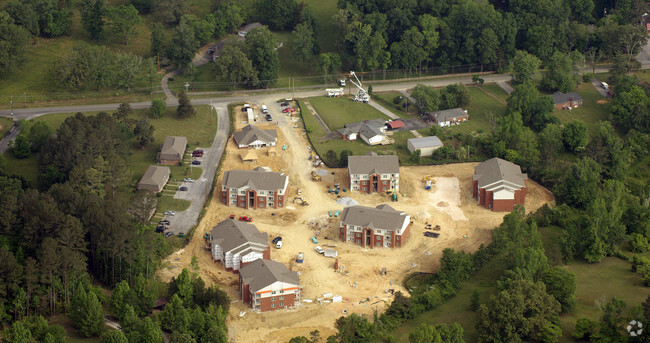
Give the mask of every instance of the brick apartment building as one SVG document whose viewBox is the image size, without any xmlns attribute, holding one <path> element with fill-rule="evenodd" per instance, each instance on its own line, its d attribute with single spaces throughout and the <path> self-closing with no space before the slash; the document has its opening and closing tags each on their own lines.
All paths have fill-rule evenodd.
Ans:
<svg viewBox="0 0 650 343">
<path fill-rule="evenodd" d="M 221 262 L 227 270 L 237 272 L 243 267 L 259 259 L 270 259 L 270 248 L 268 242 L 268 234 L 260 232 L 254 225 L 248 223 L 227 219 L 216 225 L 210 232 L 210 243 L 213 260 Z"/>
<path fill-rule="evenodd" d="M 222 195 L 221 199 L 226 205 L 249 209 L 264 208 L 282 208 L 286 202 L 285 196 L 288 188 L 288 176 L 282 173 L 268 171 L 266 168 L 258 167 L 252 170 L 231 170 L 225 172 L 222 182 Z"/>
<path fill-rule="evenodd" d="M 246 304 L 248 304 L 255 310 L 263 312 L 293 307 L 295 303 L 299 301 L 300 291 L 299 277 L 297 272 L 292 272 L 282 263 L 264 259 L 259 259 L 247 265 L 240 270 L 239 286 L 241 294 L 241 300 Z"/>
<path fill-rule="evenodd" d="M 341 215 L 339 237 L 342 241 L 354 243 L 366 247 L 402 247 L 406 242 L 410 233 L 410 216 L 404 212 L 398 211 L 388 205 L 384 204 L 375 208 L 362 206 L 353 206 L 345 208 Z"/>
<path fill-rule="evenodd" d="M 349 189 L 353 191 L 359 191 L 369 193 L 378 192 L 380 193 L 389 190 L 399 191 L 399 163 L 397 155 L 378 155 L 373 151 L 364 156 L 349 156 L 348 161 Z"/>
<path fill-rule="evenodd" d="M 473 177 L 473 197 L 477 199 L 479 204 L 494 211 L 512 211 L 515 204 L 524 204 L 526 194 L 527 190 L 526 186 L 527 174 L 521 173 L 521 168 L 517 165 L 508 161 L 498 158 L 493 158 L 483 162 L 475 167 L 475 173 Z"/>
</svg>

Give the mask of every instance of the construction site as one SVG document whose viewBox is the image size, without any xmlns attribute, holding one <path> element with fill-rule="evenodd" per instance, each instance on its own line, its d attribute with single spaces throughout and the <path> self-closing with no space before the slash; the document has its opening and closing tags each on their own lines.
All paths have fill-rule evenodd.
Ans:
<svg viewBox="0 0 650 343">
<path fill-rule="evenodd" d="M 275 146 L 256 149 L 239 149 L 231 139 L 227 144 L 226 154 L 212 199 L 189 244 L 169 257 L 159 273 L 162 280 L 167 282 L 184 268 L 189 268 L 193 255 L 198 258 L 201 276 L 208 285 L 217 284 L 227 291 L 233 301 L 228 319 L 229 335 L 233 342 L 286 342 L 294 336 L 309 336 L 310 331 L 319 330 L 322 338 L 335 333 L 334 322 L 338 317 L 351 313 L 371 315 L 375 310 L 382 312 L 391 301 L 396 290 L 408 295 L 402 284 L 405 276 L 415 272 L 433 273 L 437 270 L 442 252 L 447 247 L 474 253 L 481 244 L 490 244 L 492 229 L 500 224 L 507 212 L 494 212 L 479 205 L 472 195 L 472 178 L 477 162 L 436 166 L 400 167 L 400 191 L 374 193 L 350 192 L 347 168 L 326 168 L 313 153 L 299 116 L 283 113 L 276 99 L 269 97 L 266 103 L 274 121 L 256 121 L 259 129 L 277 129 L 277 142 Z M 301 299 L 294 308 L 261 313 L 254 312 L 239 300 L 238 275 L 225 270 L 221 264 L 213 261 L 204 237 L 215 225 L 231 216 L 248 216 L 260 231 L 268 233 L 270 239 L 282 235 L 283 244 L 281 249 L 271 246 L 271 258 L 300 273 Z M 385 203 L 411 216 L 410 237 L 400 248 L 370 248 L 339 241 L 339 213 L 348 205 L 357 204 L 372 207 Z M 252 169 L 259 166 L 268 167 L 274 172 L 282 172 L 290 177 L 284 208 L 250 210 L 228 206 L 219 200 L 223 171 L 234 169 Z M 553 200 L 552 193 L 533 181 L 527 180 L 526 212 L 534 211 Z M 248 125 L 247 113 L 235 108 L 235 132 Z M 329 250 L 329 257 L 316 251 L 316 245 Z M 296 261 L 301 252 L 302 264 Z"/>
</svg>

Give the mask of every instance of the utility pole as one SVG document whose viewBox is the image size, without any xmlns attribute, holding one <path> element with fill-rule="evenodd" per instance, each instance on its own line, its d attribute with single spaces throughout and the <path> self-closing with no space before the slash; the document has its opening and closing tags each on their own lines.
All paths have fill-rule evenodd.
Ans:
<svg viewBox="0 0 650 343">
<path fill-rule="evenodd" d="M 12 118 L 14 116 L 13 109 L 13 94 L 11 97 L 11 114 Z"/>
<path fill-rule="evenodd" d="M 293 79 L 292 95 L 292 99 L 294 99 L 295 95 L 295 79 Z"/>
<path fill-rule="evenodd" d="M 189 89 L 190 84 L 186 82 L 184 85 L 186 89 L 186 94 L 188 91 L 188 87 Z"/>
</svg>

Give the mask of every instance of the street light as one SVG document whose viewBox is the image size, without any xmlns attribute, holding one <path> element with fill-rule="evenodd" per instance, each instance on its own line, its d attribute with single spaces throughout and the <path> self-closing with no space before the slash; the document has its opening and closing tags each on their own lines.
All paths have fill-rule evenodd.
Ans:
<svg viewBox="0 0 650 343">
<path fill-rule="evenodd" d="M 189 89 L 190 84 L 186 82 L 184 85 L 186 89 L 186 94 L 188 91 L 188 87 Z"/>
</svg>

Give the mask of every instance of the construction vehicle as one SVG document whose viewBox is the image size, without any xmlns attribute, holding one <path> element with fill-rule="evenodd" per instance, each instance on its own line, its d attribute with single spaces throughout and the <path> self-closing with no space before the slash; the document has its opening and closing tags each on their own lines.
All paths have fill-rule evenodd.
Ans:
<svg viewBox="0 0 650 343">
<path fill-rule="evenodd" d="M 356 75 L 357 74 L 353 71 L 346 75 L 350 78 L 350 82 L 355 85 L 358 89 L 358 90 L 355 95 L 354 100 L 354 101 L 359 102 L 368 103 L 370 100 L 370 96 L 364 88 L 361 82 Z M 355 81 L 356 78 L 356 83 Z"/>
<path fill-rule="evenodd" d="M 344 91 L 343 88 L 337 88 L 335 89 L 327 89 L 325 90 L 327 94 L 328 97 L 339 97 L 344 95 Z"/>
<path fill-rule="evenodd" d="M 321 181 L 321 176 L 316 173 L 317 172 L 313 171 L 311 173 L 312 180 L 315 181 Z"/>
<path fill-rule="evenodd" d="M 426 190 L 430 190 L 433 184 L 435 184 L 435 181 L 432 175 L 428 175 L 422 178 L 422 182 L 426 183 L 425 184 L 425 188 Z"/>
<path fill-rule="evenodd" d="M 301 205 L 304 206 L 309 206 L 309 203 L 301 197 L 296 197 L 293 199 L 293 203 L 294 203 L 299 200 Z"/>
</svg>

